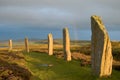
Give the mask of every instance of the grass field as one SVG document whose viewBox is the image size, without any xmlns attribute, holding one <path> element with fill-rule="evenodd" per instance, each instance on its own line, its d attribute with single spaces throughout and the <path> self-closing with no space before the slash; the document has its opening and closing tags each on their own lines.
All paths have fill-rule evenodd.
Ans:
<svg viewBox="0 0 120 80">
<path fill-rule="evenodd" d="M 115 68 L 113 69 L 112 76 L 107 78 L 100 78 L 93 76 L 91 72 L 91 68 L 90 64 L 89 64 L 82 66 L 80 65 L 83 64 L 85 60 L 85 62 L 89 62 L 90 61 L 91 47 L 90 41 L 71 41 L 71 48 L 72 56 L 74 59 L 70 62 L 66 62 L 63 58 L 63 49 L 62 40 L 58 39 L 59 40 L 54 40 L 54 55 L 52 56 L 48 56 L 47 44 L 47 40 L 37 40 L 29 41 L 30 53 L 27 53 L 25 52 L 24 41 L 21 41 L 23 40 L 13 42 L 13 48 L 12 52 L 8 52 L 8 45 L 7 41 L 1 42 L 0 49 L 0 80 L 18 80 L 16 79 L 25 80 L 119 80 L 120 78 L 120 70 L 115 70 Z M 113 65 L 117 65 L 118 68 L 120 64 L 120 42 L 114 42 L 113 40 L 112 45 L 112 47 L 113 51 L 112 51 L 114 59 L 114 61 Z"/>
<path fill-rule="evenodd" d="M 107 78 L 99 78 L 92 75 L 90 66 L 86 66 L 84 67 L 80 66 L 80 61 L 74 60 L 73 60 L 70 62 L 66 62 L 66 61 L 62 59 L 58 59 L 54 56 L 48 56 L 48 54 L 39 53 L 33 52 L 29 53 L 24 53 L 27 64 L 27 66 L 33 75 L 35 77 L 32 77 L 32 80 L 119 80 L 120 78 L 120 72 L 115 70 L 113 70 L 112 76 Z M 54 65 L 52 66 L 48 66 L 49 64 Z"/>
</svg>

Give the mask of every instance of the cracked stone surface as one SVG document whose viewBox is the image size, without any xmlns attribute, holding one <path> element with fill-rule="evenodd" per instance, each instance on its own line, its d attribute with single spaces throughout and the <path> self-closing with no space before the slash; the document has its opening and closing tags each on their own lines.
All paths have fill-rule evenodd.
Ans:
<svg viewBox="0 0 120 80">
<path fill-rule="evenodd" d="M 112 63 L 113 59 L 112 54 L 112 48 L 109 36 L 106 29 L 105 28 L 105 27 L 100 17 L 93 15 L 95 16 L 91 16 L 91 28 L 92 32 L 91 41 L 92 47 L 91 45 L 92 53 L 91 55 L 92 59 L 92 71 L 94 75 L 97 75 L 101 77 L 104 76 L 110 76 L 112 72 Z"/>
</svg>

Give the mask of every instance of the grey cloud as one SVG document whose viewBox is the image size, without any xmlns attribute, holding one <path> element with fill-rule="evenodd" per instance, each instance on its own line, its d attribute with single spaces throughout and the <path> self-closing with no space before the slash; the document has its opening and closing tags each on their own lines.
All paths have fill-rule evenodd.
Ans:
<svg viewBox="0 0 120 80">
<path fill-rule="evenodd" d="M 73 17 L 72 14 L 65 12 L 61 12 L 57 10 L 56 12 L 56 10 L 46 9 L 48 10 L 44 9 L 45 10 L 38 9 L 34 10 L 36 9 L 32 10 L 31 9 L 29 10 L 30 9 L 24 10 L 23 9 L 25 8 L 14 8 L 10 9 L 10 8 L 6 10 L 1 10 L 0 17 L 1 18 L 0 21 L 2 22 L 15 23 L 19 23 L 23 24 L 21 23 L 26 24 L 24 23 L 33 24 L 39 24 L 37 25 L 41 24 L 50 25 L 50 26 L 64 23 L 65 24 L 74 22 L 72 20 L 74 19 L 74 15 Z M 3 9 L 5 9 L 4 7 Z"/>
<path fill-rule="evenodd" d="M 91 0 L 87 1 L 73 0 L 0 0 L 0 22 L 1 24 L 5 23 L 16 24 L 23 24 L 36 25 L 51 26 L 64 26 L 69 25 L 81 27 L 85 26 L 89 26 L 90 24 L 90 16 L 94 14 L 102 16 L 104 23 L 107 25 L 113 24 L 114 25 L 120 25 L 120 20 L 119 13 L 120 15 L 119 5 L 120 1 L 118 0 Z"/>
<path fill-rule="evenodd" d="M 120 5 L 119 7 L 120 1 L 118 0 L 97 0 L 96 2 L 104 6 L 115 9 L 119 9 Z"/>
</svg>

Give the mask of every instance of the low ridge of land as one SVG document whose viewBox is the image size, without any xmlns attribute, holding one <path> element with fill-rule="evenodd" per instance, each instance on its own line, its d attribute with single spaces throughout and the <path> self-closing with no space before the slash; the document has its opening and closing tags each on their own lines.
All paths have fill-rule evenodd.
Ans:
<svg viewBox="0 0 120 80">
<path fill-rule="evenodd" d="M 8 52 L 8 50 L 0 50 L 0 80 L 30 80 L 30 76 L 32 75 L 30 71 L 27 69 L 25 59 L 23 54 L 21 53 L 23 52 L 14 52 L 16 51 L 12 52 Z"/>
</svg>

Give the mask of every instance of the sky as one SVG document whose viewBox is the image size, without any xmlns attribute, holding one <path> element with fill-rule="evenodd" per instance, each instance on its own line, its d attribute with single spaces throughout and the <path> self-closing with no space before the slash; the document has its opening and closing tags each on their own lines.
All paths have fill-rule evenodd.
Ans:
<svg viewBox="0 0 120 80">
<path fill-rule="evenodd" d="M 120 0 L 0 0 L 0 27 L 34 27 L 51 27 L 49 28 L 56 27 L 61 27 L 68 26 L 75 27 L 79 27 L 82 29 L 86 29 L 90 27 L 90 18 L 92 15 L 96 15 L 101 16 L 102 19 L 104 24 L 106 25 L 108 29 L 113 30 L 120 30 Z"/>
</svg>

